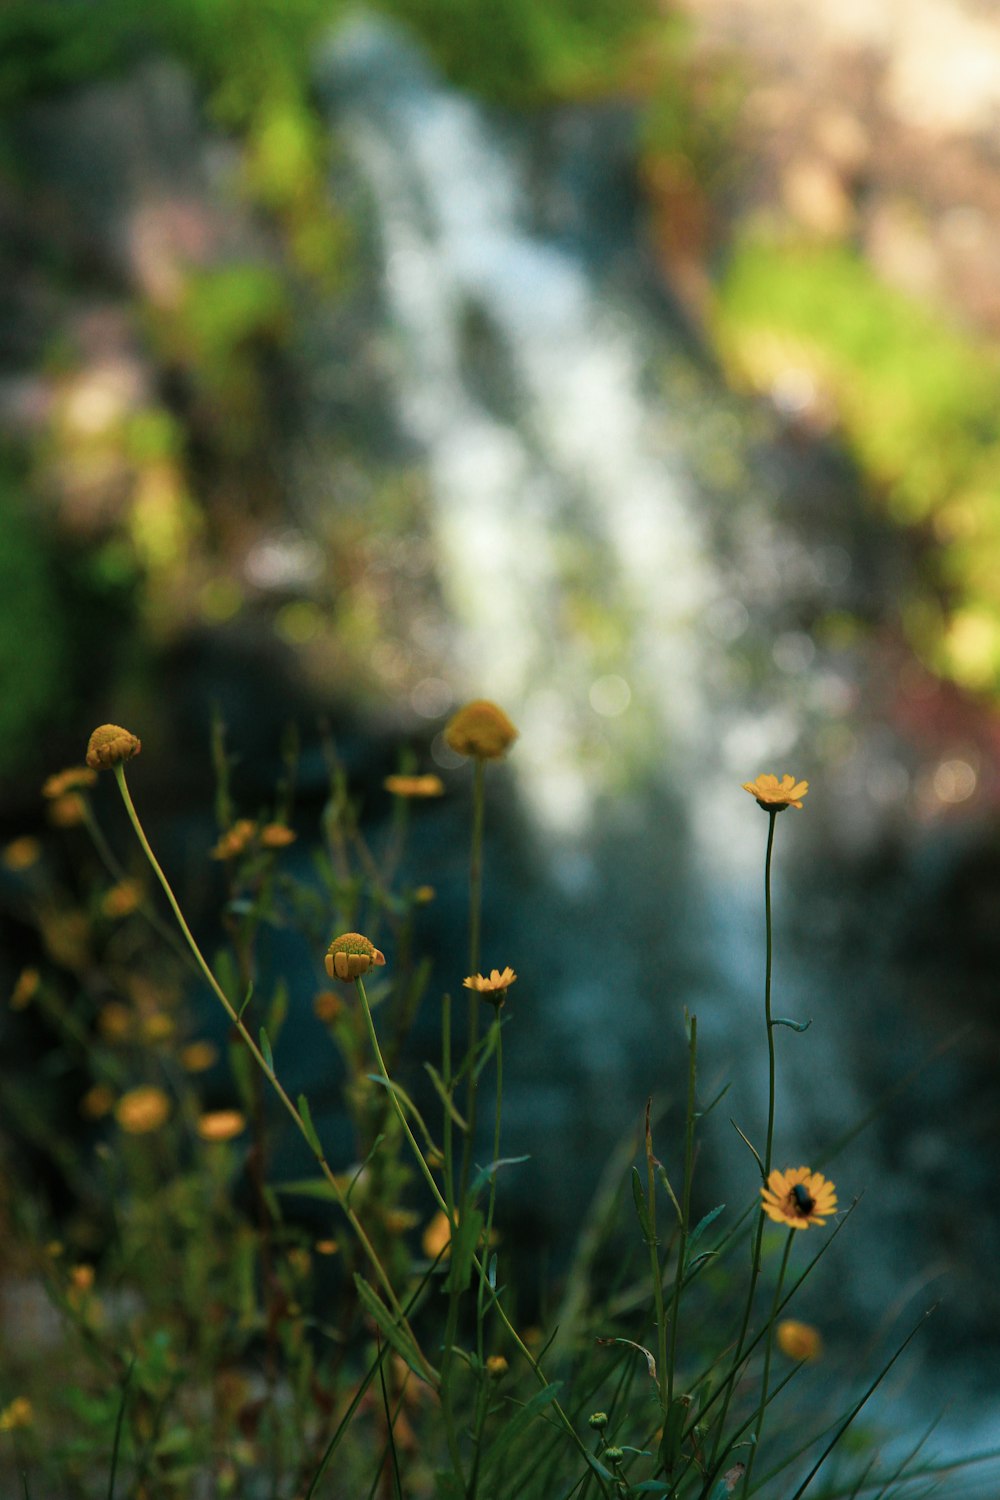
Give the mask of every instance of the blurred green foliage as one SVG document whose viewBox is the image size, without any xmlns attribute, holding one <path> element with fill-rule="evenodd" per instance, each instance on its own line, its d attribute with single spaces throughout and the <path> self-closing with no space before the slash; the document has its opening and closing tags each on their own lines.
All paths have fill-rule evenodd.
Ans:
<svg viewBox="0 0 1000 1500">
<path fill-rule="evenodd" d="M 31 758 L 38 746 L 33 742 L 65 693 L 68 664 L 67 634 L 72 624 L 62 606 L 56 575 L 44 538 L 21 504 L 12 480 L 0 473 L 0 512 L 3 518 L 3 544 L 0 548 L 0 680 L 7 686 L 0 698 L 0 769 L 7 769 Z"/>
<path fill-rule="evenodd" d="M 832 403 L 852 454 L 897 521 L 923 526 L 940 546 L 935 562 L 947 609 L 915 608 L 908 618 L 915 645 L 933 668 L 976 690 L 1000 690 L 1000 353 L 953 326 L 922 303 L 884 284 L 866 262 L 847 246 L 792 242 L 749 235 L 735 241 L 719 284 L 715 327 L 720 346 L 739 375 L 766 390 L 788 369 L 807 374 L 823 398 Z"/>
</svg>

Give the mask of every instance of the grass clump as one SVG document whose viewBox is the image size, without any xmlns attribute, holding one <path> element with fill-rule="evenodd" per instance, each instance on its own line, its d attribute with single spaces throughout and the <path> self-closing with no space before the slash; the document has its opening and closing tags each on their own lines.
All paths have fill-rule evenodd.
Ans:
<svg viewBox="0 0 1000 1500">
<path fill-rule="evenodd" d="M 503 1033 L 540 994 L 539 975 L 484 965 L 480 950 L 486 783 L 518 732 L 498 706 L 481 699 L 458 713 L 444 735 L 472 764 L 467 951 L 447 956 L 455 981 L 440 997 L 440 1056 L 423 1064 L 431 1106 L 419 1103 L 410 1037 L 419 1006 L 430 1003 L 428 964 L 417 956 L 418 915 L 434 893 L 401 878 L 409 821 L 446 786 L 407 764 L 384 787 L 394 804 L 389 840 L 377 857 L 362 835 L 344 773 L 331 749 L 329 798 L 317 829 L 293 827 L 294 747 L 272 805 L 249 817 L 233 803 L 222 732 L 215 733 L 218 840 L 207 853 L 222 873 L 224 944 L 209 961 L 148 838 L 130 789 L 152 748 L 116 724 L 94 731 L 85 765 L 52 774 L 43 789 L 50 805 L 72 796 L 78 816 L 59 829 L 74 845 L 79 881 L 57 880 L 44 845 L 23 838 L 3 854 L 45 953 L 15 984 L 7 1033 L 33 1018 L 50 1037 L 39 1079 L 12 1083 L 7 1128 L 60 1188 L 62 1205 L 26 1189 L 12 1158 L 5 1164 L 3 1276 L 48 1305 L 44 1336 L 13 1339 L 0 1369 L 0 1461 L 35 1496 L 247 1497 L 395 1496 L 447 1500 L 613 1497 L 714 1500 L 758 1494 L 799 1500 L 916 1330 L 864 1375 L 836 1418 L 807 1431 L 809 1399 L 793 1400 L 821 1351 L 819 1332 L 786 1314 L 846 1222 L 833 1182 L 808 1166 L 773 1164 L 777 1027 L 801 1034 L 805 1023 L 772 1015 L 771 867 L 779 814 L 802 806 L 808 783 L 764 774 L 745 786 L 768 817 L 764 872 L 764 1006 L 769 1088 L 735 1151 L 751 1151 L 761 1184 L 746 1202 L 695 1212 L 698 1141 L 724 1093 L 701 1095 L 697 1017 L 685 1015 L 681 1139 L 664 1142 L 650 1101 L 635 1144 L 611 1170 L 564 1286 L 550 1288 L 551 1326 L 526 1329 L 520 1318 L 517 1255 L 507 1247 L 497 1179 L 518 1164 L 503 1155 Z M 281 1056 L 293 1027 L 329 1049 L 335 1089 L 319 1100 L 285 1087 Z M 138 856 L 124 867 L 94 814 L 100 779 L 116 781 Z M 274 933 L 293 933 L 315 960 L 316 986 L 309 995 L 266 960 Z M 826 1494 L 863 1494 L 877 1472 L 884 1496 L 909 1494 L 910 1470 L 886 1473 L 863 1442 L 852 1481 Z M 207 993 L 226 1020 L 219 1043 L 194 1026 L 193 998 Z M 307 832 L 314 846 L 312 875 L 292 874 L 288 852 Z M 467 996 L 465 1027 L 452 1014 L 452 989 Z M 47 1375 L 56 1356 L 63 1376 L 54 1388 Z"/>
</svg>

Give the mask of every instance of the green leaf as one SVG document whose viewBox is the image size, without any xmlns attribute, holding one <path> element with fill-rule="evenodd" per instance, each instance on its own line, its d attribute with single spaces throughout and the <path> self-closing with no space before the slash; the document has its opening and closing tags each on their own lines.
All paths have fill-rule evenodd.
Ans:
<svg viewBox="0 0 1000 1500">
<path fill-rule="evenodd" d="M 811 1020 L 804 1022 L 800 1022 L 789 1018 L 777 1017 L 773 1017 L 771 1021 L 771 1026 L 782 1026 L 790 1028 L 799 1033 L 805 1032 L 811 1024 Z"/>
<path fill-rule="evenodd" d="M 356 1272 L 354 1281 L 361 1302 L 387 1340 L 415 1374 L 422 1380 L 426 1378 L 426 1368 L 408 1333 L 402 1328 L 371 1286 Z"/>
<path fill-rule="evenodd" d="M 267 1023 L 269 1034 L 273 1037 L 276 1044 L 287 1014 L 289 1001 L 288 989 L 284 980 L 279 980 L 267 1016 Z"/>
<path fill-rule="evenodd" d="M 665 1422 L 658 1455 L 659 1462 L 667 1475 L 671 1475 L 679 1459 L 683 1436 L 692 1403 L 692 1396 L 686 1393 L 673 1398 Z"/>
<path fill-rule="evenodd" d="M 259 1033 L 259 1039 L 260 1049 L 266 1064 L 271 1073 L 274 1074 L 273 1055 L 269 1039 L 265 1028 L 262 1026 Z"/>
<path fill-rule="evenodd" d="M 726 1204 L 720 1204 L 704 1216 L 690 1233 L 687 1244 L 687 1249 L 689 1253 L 704 1232 L 725 1209 Z"/>
<path fill-rule="evenodd" d="M 539 1390 L 512 1416 L 506 1417 L 495 1440 L 487 1450 L 483 1460 L 482 1471 L 487 1474 L 519 1438 L 541 1411 L 553 1401 L 561 1387 L 561 1382 L 555 1382 Z"/>
<path fill-rule="evenodd" d="M 450 1117 L 463 1133 L 467 1133 L 467 1124 L 458 1111 L 454 1104 L 452 1096 L 435 1068 L 429 1062 L 425 1062 L 424 1067 L 428 1073 L 436 1091 Z"/>
<path fill-rule="evenodd" d="M 336 1189 L 324 1178 L 297 1180 L 273 1184 L 274 1190 L 279 1193 L 291 1194 L 315 1198 L 327 1201 L 340 1202 Z"/>
<path fill-rule="evenodd" d="M 648 1243 L 651 1238 L 651 1229 L 641 1177 L 638 1169 L 633 1165 L 631 1177 L 632 1191 L 636 1212 L 644 1237 Z"/>
<path fill-rule="evenodd" d="M 244 1014 L 252 998 L 254 991 L 254 985 L 252 979 L 248 985 L 247 991 L 237 1013 L 238 1019 L 242 1020 Z"/>
<path fill-rule="evenodd" d="M 764 1166 L 763 1161 L 756 1149 L 747 1137 L 732 1118 L 730 1122 L 736 1130 L 753 1155 L 758 1165 L 762 1178 L 764 1177 Z"/>
<path fill-rule="evenodd" d="M 310 1107 L 307 1098 L 304 1093 L 300 1093 L 297 1100 L 298 1108 L 306 1137 L 311 1147 L 318 1157 L 322 1157 L 324 1153 L 312 1119 Z"/>
<path fill-rule="evenodd" d="M 634 1495 L 645 1494 L 664 1496 L 668 1494 L 669 1486 L 662 1481 L 650 1479 L 630 1487 L 630 1493 Z"/>
<path fill-rule="evenodd" d="M 425 1146 L 428 1151 L 436 1151 L 435 1144 L 426 1124 L 416 1106 L 404 1088 L 396 1082 L 389 1080 L 380 1074 L 375 1073 L 366 1075 L 368 1080 L 381 1086 L 393 1095 L 399 1102 L 404 1111 L 414 1119 L 424 1139 Z"/>
<path fill-rule="evenodd" d="M 479 1169 L 474 1178 L 470 1190 L 473 1196 L 489 1181 L 502 1166 L 520 1164 L 531 1159 L 529 1155 L 517 1156 L 497 1159 L 488 1165 Z"/>
<path fill-rule="evenodd" d="M 461 1218 L 453 1238 L 450 1268 L 445 1283 L 446 1290 L 461 1292 L 467 1289 L 471 1276 L 472 1259 L 484 1225 L 484 1215 L 478 1210 L 473 1208 L 467 1211 Z"/>
</svg>

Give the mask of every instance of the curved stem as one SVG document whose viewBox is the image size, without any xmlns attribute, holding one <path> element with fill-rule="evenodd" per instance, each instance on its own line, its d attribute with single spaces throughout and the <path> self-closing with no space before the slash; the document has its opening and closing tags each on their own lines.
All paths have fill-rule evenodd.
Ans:
<svg viewBox="0 0 1000 1500">
<path fill-rule="evenodd" d="M 197 945 L 170 885 L 149 843 L 129 793 L 123 766 L 118 764 L 114 771 L 127 813 L 140 844 L 166 896 L 183 935 L 202 974 L 303 1137 L 370 1262 L 388 1300 L 391 1310 L 419 1353 L 424 1377 L 431 1385 L 438 1386 L 437 1372 L 422 1353 L 383 1265 L 363 1226 L 348 1201 L 322 1151 L 314 1145 L 312 1134 L 275 1073 L 223 990 Z"/>
</svg>

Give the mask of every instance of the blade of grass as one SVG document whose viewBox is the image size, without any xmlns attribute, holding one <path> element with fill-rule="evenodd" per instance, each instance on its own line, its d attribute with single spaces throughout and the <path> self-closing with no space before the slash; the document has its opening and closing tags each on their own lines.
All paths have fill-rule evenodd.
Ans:
<svg viewBox="0 0 1000 1500">
<path fill-rule="evenodd" d="M 127 1402 L 128 1390 L 134 1368 L 135 1361 L 133 1356 L 124 1375 L 122 1382 L 121 1392 L 114 1433 L 108 1489 L 108 1500 L 114 1500 L 114 1490 L 119 1458 L 122 1429 Z"/>
</svg>

